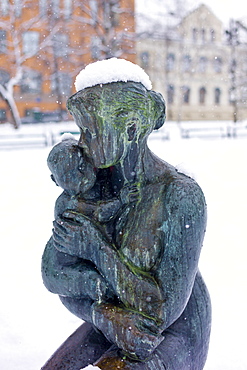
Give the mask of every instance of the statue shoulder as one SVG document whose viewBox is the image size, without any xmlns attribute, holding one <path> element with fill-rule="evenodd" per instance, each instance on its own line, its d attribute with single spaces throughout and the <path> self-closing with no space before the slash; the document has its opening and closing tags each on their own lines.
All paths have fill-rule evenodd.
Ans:
<svg viewBox="0 0 247 370">
<path fill-rule="evenodd" d="M 198 184 L 194 179 L 183 173 L 179 171 L 172 165 L 159 158 L 155 154 L 151 152 L 149 164 L 147 173 L 148 183 L 155 185 L 161 186 L 169 197 L 172 193 L 174 197 L 175 195 L 181 197 L 185 196 L 189 198 L 194 197 L 204 198 L 203 192 Z"/>
<path fill-rule="evenodd" d="M 191 208 L 192 207 L 196 207 L 200 209 L 206 209 L 206 203 L 204 194 L 201 188 L 197 182 L 192 178 L 176 170 L 174 167 L 170 167 L 164 176 L 164 187 L 165 203 L 168 204 L 172 203 L 177 205 L 184 206 Z"/>
<path fill-rule="evenodd" d="M 175 233 L 177 239 L 178 241 L 180 236 L 185 238 L 184 230 L 188 231 L 186 238 L 190 238 L 193 234 L 196 234 L 198 240 L 202 240 L 206 228 L 207 220 L 207 208 L 205 198 L 202 190 L 195 180 L 181 173 L 178 172 L 170 176 L 168 181 L 164 182 L 162 201 L 162 230 L 168 233 Z"/>
</svg>

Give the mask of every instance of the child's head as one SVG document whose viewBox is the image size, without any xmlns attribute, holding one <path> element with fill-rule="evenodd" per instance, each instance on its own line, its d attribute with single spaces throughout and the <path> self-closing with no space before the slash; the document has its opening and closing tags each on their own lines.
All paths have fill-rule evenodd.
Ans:
<svg viewBox="0 0 247 370">
<path fill-rule="evenodd" d="M 52 148 L 47 160 L 48 166 L 51 172 L 52 172 L 52 176 L 56 184 L 73 195 L 84 193 L 91 188 L 94 184 L 96 177 L 93 167 L 83 156 L 82 150 L 78 147 L 76 139 L 71 138 L 66 138 Z"/>
</svg>

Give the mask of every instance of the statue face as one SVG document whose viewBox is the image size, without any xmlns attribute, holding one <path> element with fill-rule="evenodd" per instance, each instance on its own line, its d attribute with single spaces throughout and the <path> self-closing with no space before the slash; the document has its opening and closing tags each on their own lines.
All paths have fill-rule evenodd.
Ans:
<svg viewBox="0 0 247 370">
<path fill-rule="evenodd" d="M 134 142 L 139 144 L 152 130 L 149 120 L 148 109 L 149 103 L 147 91 L 140 83 L 127 83 L 118 82 L 104 85 L 99 85 L 82 90 L 68 99 L 68 108 L 74 117 L 81 130 L 81 136 L 79 145 L 83 148 L 88 157 L 92 160 L 95 167 L 100 168 L 104 168 L 115 165 L 125 158 Z"/>
<path fill-rule="evenodd" d="M 81 150 L 78 146 L 75 140 L 67 140 L 61 142 L 54 146 L 49 154 L 47 162 L 48 166 L 52 173 L 54 179 L 57 185 L 58 185 L 69 193 L 73 195 L 81 193 L 84 193 L 93 186 L 96 178 L 92 165 L 85 160 Z"/>
</svg>

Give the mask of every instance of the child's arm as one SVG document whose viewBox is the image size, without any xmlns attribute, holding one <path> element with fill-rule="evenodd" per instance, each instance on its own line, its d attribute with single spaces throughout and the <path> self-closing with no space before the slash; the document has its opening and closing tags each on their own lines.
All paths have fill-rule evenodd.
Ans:
<svg viewBox="0 0 247 370">
<path fill-rule="evenodd" d="M 113 244 L 108 242 L 97 227 L 87 218 L 74 212 L 64 212 L 64 218 L 58 218 L 54 223 L 53 237 L 55 246 L 58 250 L 89 260 L 94 263 L 100 273 L 104 277 L 115 293 L 124 304 L 125 306 L 143 313 L 143 315 L 147 315 L 151 318 L 155 313 L 155 320 L 160 317 L 162 303 L 162 293 L 158 284 L 151 274 L 143 271 L 132 264 L 115 248 Z"/>
<path fill-rule="evenodd" d="M 112 298 L 114 297 L 113 293 L 103 277 L 99 273 L 93 264 L 78 257 L 66 254 L 67 253 L 59 252 L 54 246 L 52 237 L 47 244 L 42 259 L 42 274 L 44 283 L 47 289 L 53 293 L 72 298 L 81 298 L 86 297 L 98 302 Z"/>
</svg>

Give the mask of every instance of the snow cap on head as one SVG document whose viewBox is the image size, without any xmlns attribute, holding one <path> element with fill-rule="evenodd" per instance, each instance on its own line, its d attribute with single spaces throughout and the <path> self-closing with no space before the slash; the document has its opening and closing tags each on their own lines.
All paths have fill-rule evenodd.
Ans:
<svg viewBox="0 0 247 370">
<path fill-rule="evenodd" d="M 77 75 L 75 82 L 76 91 L 82 90 L 82 89 L 100 84 L 105 84 L 113 82 L 125 82 L 129 81 L 142 83 L 146 87 L 147 91 L 152 89 L 152 85 L 149 77 L 143 69 L 137 65 L 131 62 L 124 59 L 112 58 L 104 60 L 95 62 L 88 65 Z"/>
</svg>

